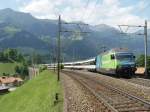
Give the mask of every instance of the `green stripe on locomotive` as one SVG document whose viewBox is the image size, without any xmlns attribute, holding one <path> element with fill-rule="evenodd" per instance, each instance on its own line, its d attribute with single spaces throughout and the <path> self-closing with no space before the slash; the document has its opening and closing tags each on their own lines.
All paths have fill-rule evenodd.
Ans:
<svg viewBox="0 0 150 112">
<path fill-rule="evenodd" d="M 102 68 L 109 69 L 116 69 L 117 65 L 117 60 L 115 59 L 112 60 L 111 57 L 112 54 L 116 54 L 115 53 L 110 51 L 110 52 L 103 54 L 97 56 L 96 61 L 96 68 L 98 69 Z"/>
</svg>

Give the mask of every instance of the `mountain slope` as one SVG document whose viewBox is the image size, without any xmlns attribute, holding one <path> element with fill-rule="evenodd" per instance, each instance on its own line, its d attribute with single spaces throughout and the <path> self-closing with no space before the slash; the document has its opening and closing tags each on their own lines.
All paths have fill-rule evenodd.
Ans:
<svg viewBox="0 0 150 112">
<path fill-rule="evenodd" d="M 47 49 L 48 46 L 42 41 L 34 36 L 34 35 L 30 33 L 25 31 L 20 31 L 22 32 L 18 32 L 11 37 L 12 38 L 7 38 L 1 41 L 0 40 L 0 45 L 2 48 L 9 47 L 13 48 L 23 46 L 21 47 L 25 47 L 27 46 L 33 48 L 38 49 L 42 48 L 40 49 Z"/>
<path fill-rule="evenodd" d="M 57 45 L 58 27 L 57 20 L 53 20 L 37 19 L 28 13 L 26 13 L 14 11 L 10 9 L 2 9 L 4 10 L 0 10 L 0 45 L 1 49 L 9 47 L 18 48 L 30 48 L 34 49 L 40 53 L 42 52 L 40 51 L 44 51 L 48 54 L 51 53 L 51 56 L 53 56 Z M 103 24 L 99 24 L 101 25 L 91 26 L 92 25 L 84 26 L 80 26 L 82 30 L 82 31 L 86 31 L 91 32 L 87 34 L 71 33 L 61 33 L 61 38 L 62 56 L 66 60 L 71 60 L 75 58 L 87 58 L 95 56 L 101 52 L 103 51 L 103 49 L 104 45 L 107 49 L 110 49 L 116 47 L 126 47 L 135 52 L 138 54 L 144 53 L 144 40 L 143 36 L 138 36 L 134 34 L 126 35 L 122 35 L 119 30 L 110 26 Z M 62 25 L 62 29 L 72 31 L 70 30 L 76 31 L 80 31 L 80 28 L 76 25 Z M 148 36 L 148 43 L 150 43 L 150 40 Z M 150 50 L 148 49 L 148 50 L 150 54 Z"/>
<path fill-rule="evenodd" d="M 34 18 L 33 16 L 28 13 L 19 12 L 13 11 L 14 10 L 7 8 L 9 9 L 6 9 L 0 10 L 0 21 L 4 23 L 8 23 L 15 26 L 32 33 L 36 35 L 41 35 L 39 36 L 46 35 L 51 35 L 53 37 L 55 36 L 56 38 L 56 31 L 57 27 L 55 23 L 55 21 L 42 20 Z"/>
</svg>

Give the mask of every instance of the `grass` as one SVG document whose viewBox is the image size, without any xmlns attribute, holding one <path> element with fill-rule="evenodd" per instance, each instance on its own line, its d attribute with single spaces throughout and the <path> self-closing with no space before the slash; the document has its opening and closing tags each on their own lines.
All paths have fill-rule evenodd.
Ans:
<svg viewBox="0 0 150 112">
<path fill-rule="evenodd" d="M 18 64 L 16 63 L 0 63 L 0 75 L 4 74 L 2 73 L 11 74 L 15 74 L 15 66 Z"/>
<path fill-rule="evenodd" d="M 60 85 L 57 81 L 56 75 L 54 75 L 54 73 L 47 70 L 43 72 L 38 76 L 36 78 L 29 81 L 15 91 L 6 95 L 3 96 L 0 100 L 0 111 L 3 112 L 62 112 L 63 102 L 62 94 L 62 90 Z M 55 94 L 57 92 L 61 94 L 59 94 L 60 100 L 56 105 L 54 105 L 55 95 Z"/>
<path fill-rule="evenodd" d="M 0 100 L 2 97 L 2 95 L 0 95 Z"/>
</svg>

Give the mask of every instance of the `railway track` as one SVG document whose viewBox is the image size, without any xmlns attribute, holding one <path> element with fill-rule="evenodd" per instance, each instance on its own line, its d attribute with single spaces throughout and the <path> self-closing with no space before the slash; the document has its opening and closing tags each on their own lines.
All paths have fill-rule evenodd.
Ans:
<svg viewBox="0 0 150 112">
<path fill-rule="evenodd" d="M 123 91 L 109 85 L 93 78 L 81 73 L 78 73 L 70 71 L 64 71 L 62 72 L 68 75 L 72 78 L 78 82 L 86 88 L 95 95 L 98 99 L 104 103 L 104 106 L 107 108 L 104 108 L 104 111 L 121 112 L 150 112 L 150 103 L 139 98 Z"/>
<path fill-rule="evenodd" d="M 150 87 L 150 80 L 149 79 L 137 78 L 133 78 L 131 79 L 121 79 L 135 84 L 136 84 L 146 87 Z"/>
</svg>

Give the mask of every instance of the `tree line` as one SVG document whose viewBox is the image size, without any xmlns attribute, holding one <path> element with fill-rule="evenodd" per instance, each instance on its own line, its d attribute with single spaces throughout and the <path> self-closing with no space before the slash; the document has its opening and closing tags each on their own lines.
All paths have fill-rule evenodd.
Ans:
<svg viewBox="0 0 150 112">
<path fill-rule="evenodd" d="M 17 49 L 7 48 L 9 49 L 6 49 L 2 51 L 0 51 L 0 62 L 3 63 L 16 63 L 15 70 L 16 74 L 14 75 L 18 75 L 17 74 L 22 76 L 23 77 L 28 76 L 28 66 L 31 66 L 43 63 L 46 63 L 43 60 L 48 57 L 50 56 L 48 55 L 42 55 L 38 54 L 35 52 L 34 52 L 30 54 L 24 54 L 20 53 Z M 10 74 L 6 74 L 4 73 L 5 76 L 7 76 Z"/>
<path fill-rule="evenodd" d="M 145 65 L 145 55 L 141 55 L 137 57 L 136 61 L 137 67 L 144 67 Z M 147 59 L 147 67 L 149 74 L 150 72 L 150 56 L 148 56 Z"/>
<path fill-rule="evenodd" d="M 25 62 L 25 60 L 24 56 L 15 49 L 9 49 L 11 48 L 7 49 L 3 51 L 0 52 L 0 62 L 5 62 L 3 63 L 8 62 L 12 63 L 15 62 Z"/>
<path fill-rule="evenodd" d="M 24 56 L 20 53 L 16 50 L 18 49 L 13 49 L 7 48 L 9 49 L 6 49 L 0 52 L 0 62 L 3 63 L 16 63 L 15 70 L 16 74 L 15 75 L 19 74 L 20 75 L 22 76 L 20 77 L 24 77 L 28 75 L 28 63 Z M 5 74 L 4 72 L 4 75 L 8 75 L 10 74 Z"/>
</svg>

